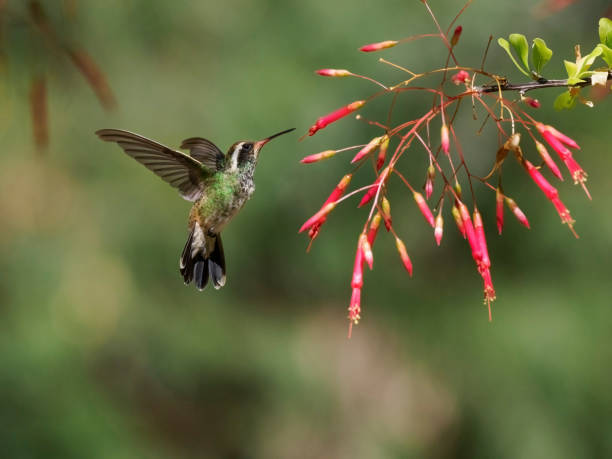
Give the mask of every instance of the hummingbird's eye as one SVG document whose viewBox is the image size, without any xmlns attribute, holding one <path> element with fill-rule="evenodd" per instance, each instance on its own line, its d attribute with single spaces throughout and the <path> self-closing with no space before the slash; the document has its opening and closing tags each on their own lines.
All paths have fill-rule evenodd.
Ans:
<svg viewBox="0 0 612 459">
<path fill-rule="evenodd" d="M 245 143 L 241 146 L 241 150 L 245 152 L 249 151 L 251 147 L 251 144 L 247 143 Z"/>
</svg>

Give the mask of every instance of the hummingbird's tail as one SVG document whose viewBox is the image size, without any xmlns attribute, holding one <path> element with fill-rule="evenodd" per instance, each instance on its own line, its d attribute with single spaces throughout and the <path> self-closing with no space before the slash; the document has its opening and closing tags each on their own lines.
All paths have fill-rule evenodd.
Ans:
<svg viewBox="0 0 612 459">
<path fill-rule="evenodd" d="M 215 289 L 219 289 L 225 284 L 226 278 L 226 268 L 223 248 L 220 234 L 209 235 L 204 233 L 200 226 L 196 223 L 191 231 L 180 258 L 180 271 L 186 284 L 188 284 L 193 280 L 196 286 L 200 290 L 204 290 L 210 278 Z"/>
</svg>

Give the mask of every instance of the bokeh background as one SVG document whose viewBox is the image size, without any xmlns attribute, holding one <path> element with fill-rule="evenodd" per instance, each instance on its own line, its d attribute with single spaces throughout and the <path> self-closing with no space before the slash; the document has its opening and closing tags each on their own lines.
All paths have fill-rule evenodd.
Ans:
<svg viewBox="0 0 612 459">
<path fill-rule="evenodd" d="M 374 91 L 367 81 L 316 78 L 314 68 L 347 68 L 392 83 L 402 75 L 356 49 L 365 43 L 435 31 L 420 1 L 398 0 L 369 2 L 248 0 L 167 2 L 163 0 L 51 1 L 39 2 L 60 43 L 86 50 L 104 74 L 117 100 L 117 109 L 106 112 L 74 63 L 30 18 L 27 1 L 3 1 L 0 122 L 0 450 L 5 458 L 473 458 L 612 457 L 611 283 L 612 215 L 610 100 L 558 114 L 551 109 L 557 90 L 540 91 L 538 117 L 579 140 L 583 148 L 576 156 L 588 172 L 593 202 L 567 180 L 558 189 L 577 221 L 578 241 L 560 223 L 553 208 L 518 167 L 508 167 L 504 185 L 528 216 L 533 227 L 528 232 L 509 216 L 503 238 L 495 235 L 494 195 L 482 187 L 477 190 L 487 229 L 497 295 L 491 324 L 482 305 L 482 286 L 466 245 L 447 216 L 446 235 L 439 249 L 404 187 L 392 188 L 394 222 L 416 265 L 413 279 L 406 278 L 389 235 L 381 234 L 375 249 L 375 271 L 366 273 L 362 321 L 347 341 L 346 311 L 355 242 L 366 213 L 349 202 L 335 211 L 308 255 L 297 227 L 314 212 L 347 169 L 343 158 L 304 167 L 297 161 L 306 154 L 367 141 L 378 131 L 350 118 L 299 143 L 297 133 L 277 139 L 264 150 L 256 175 L 257 193 L 224 234 L 229 283 L 223 290 L 199 292 L 182 284 L 176 262 L 185 241 L 188 206 L 175 191 L 112 145 L 100 142 L 92 133 L 103 127 L 125 128 L 174 146 L 189 136 L 205 136 L 225 149 L 236 140 L 260 138 L 293 126 L 301 135 L 318 116 Z M 610 12 L 608 0 L 581 0 L 558 11 L 539 11 L 530 0 L 473 3 L 459 22 L 465 29 L 456 53 L 463 64 L 478 66 L 488 39 L 517 32 L 543 37 L 556 53 L 548 67 L 549 77 L 563 77 L 562 58 L 571 59 L 575 42 L 587 50 L 597 42 L 597 19 Z M 438 41 L 413 42 L 385 52 L 384 57 L 419 71 L 444 65 L 445 51 Z M 458 124 L 468 159 L 483 171 L 490 166 L 497 146 L 494 134 L 475 135 L 482 121 L 473 121 L 468 108 Z M 46 74 L 50 141 L 46 149 L 37 148 L 32 134 L 30 81 Z M 489 54 L 487 69 L 519 82 L 522 78 L 495 44 Z M 463 4 L 458 0 L 430 2 L 442 25 L 448 24 Z M 400 98 L 397 115 L 414 119 L 432 101 Z M 418 183 L 424 178 L 425 155 L 404 162 L 404 172 Z M 368 118 L 385 119 L 386 103 L 363 109 Z M 371 177 L 364 169 L 354 184 L 365 184 Z"/>
</svg>

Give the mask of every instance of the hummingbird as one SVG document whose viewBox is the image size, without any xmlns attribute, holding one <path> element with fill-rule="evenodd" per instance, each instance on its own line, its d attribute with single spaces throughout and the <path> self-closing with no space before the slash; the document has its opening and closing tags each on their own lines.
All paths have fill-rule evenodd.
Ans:
<svg viewBox="0 0 612 459">
<path fill-rule="evenodd" d="M 255 191 L 254 174 L 261 149 L 271 140 L 294 130 L 293 127 L 258 141 L 239 141 L 234 143 L 225 155 L 212 141 L 199 137 L 192 137 L 183 141 L 180 148 L 189 151 L 188 155 L 132 132 L 116 129 L 103 129 L 95 132 L 104 141 L 115 142 L 130 156 L 175 188 L 183 198 L 194 203 L 189 214 L 188 228 L 189 235 L 179 260 L 179 269 L 186 285 L 193 282 L 199 290 L 203 290 L 210 279 L 215 289 L 221 288 L 226 283 L 226 264 L 220 232 L 242 208 Z"/>
</svg>

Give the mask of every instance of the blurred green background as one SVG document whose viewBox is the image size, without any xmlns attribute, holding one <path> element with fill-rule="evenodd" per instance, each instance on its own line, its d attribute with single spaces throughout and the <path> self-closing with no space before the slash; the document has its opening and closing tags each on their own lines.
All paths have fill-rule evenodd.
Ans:
<svg viewBox="0 0 612 459">
<path fill-rule="evenodd" d="M 544 106 L 534 114 L 580 141 L 582 149 L 576 156 L 588 173 L 593 202 L 567 180 L 558 189 L 577 221 L 578 241 L 560 223 L 553 208 L 518 167 L 508 167 L 504 187 L 528 215 L 533 228 L 528 232 L 508 215 L 504 237 L 495 235 L 494 195 L 480 186 L 477 191 L 487 230 L 497 295 L 491 324 L 482 303 L 481 281 L 449 215 L 442 247 L 438 248 L 404 187 L 392 188 L 394 224 L 412 256 L 416 274 L 409 280 L 402 269 L 390 236 L 381 233 L 375 249 L 375 271 L 365 273 L 362 321 L 347 341 L 346 311 L 355 242 L 367 212 L 349 201 L 331 216 L 309 254 L 304 253 L 308 240 L 296 230 L 320 205 L 348 167 L 343 157 L 306 167 L 297 161 L 307 154 L 367 141 L 378 131 L 354 120 L 344 120 L 299 143 L 297 139 L 318 116 L 375 91 L 366 81 L 323 79 L 312 74 L 319 67 L 348 68 L 392 84 L 402 75 L 377 61 L 380 55 L 420 72 L 444 64 L 444 47 L 435 40 L 410 43 L 374 56 L 356 51 L 361 44 L 435 31 L 420 1 L 386 0 L 372 2 L 247 0 L 171 2 L 159 0 L 41 2 L 61 39 L 86 49 L 104 72 L 118 100 L 118 109 L 107 114 L 71 61 L 40 38 L 26 18 L 26 2 L 9 0 L 4 11 L 0 122 L 0 450 L 5 458 L 475 458 L 612 457 L 612 370 L 610 251 L 612 247 L 610 98 L 592 109 L 580 106 L 571 112 L 555 113 L 551 108 L 557 89 L 537 93 Z M 224 150 L 236 140 L 260 138 L 293 126 L 299 133 L 277 139 L 264 150 L 256 173 L 257 193 L 224 233 L 229 282 L 223 290 L 199 292 L 183 285 L 176 265 L 185 240 L 189 205 L 171 188 L 112 145 L 99 142 L 93 131 L 107 126 L 127 129 L 175 146 L 189 136 L 207 136 Z M 548 68 L 550 78 L 563 77 L 562 58 L 571 59 L 575 42 L 589 50 L 597 41 L 596 21 L 610 8 L 607 0 L 582 1 L 550 16 L 536 14 L 532 0 L 474 2 L 459 22 L 464 28 L 457 54 L 462 64 L 478 66 L 488 37 L 518 32 L 543 37 L 556 53 Z M 28 103 L 30 78 L 43 71 L 47 74 L 51 144 L 43 154 L 34 147 Z M 474 136 L 480 125 L 466 109 L 459 124 L 466 156 L 485 171 L 498 146 L 494 135 Z M 497 45 L 491 47 L 487 69 L 521 82 L 521 77 Z M 396 109 L 406 120 L 416 117 L 432 102 L 404 97 Z M 460 1 L 431 1 L 444 28 L 463 5 Z M 420 184 L 425 174 L 425 155 L 404 163 L 404 172 Z M 369 119 L 385 119 L 386 103 L 362 109 Z M 364 169 L 354 181 L 366 185 L 372 176 Z"/>
</svg>

